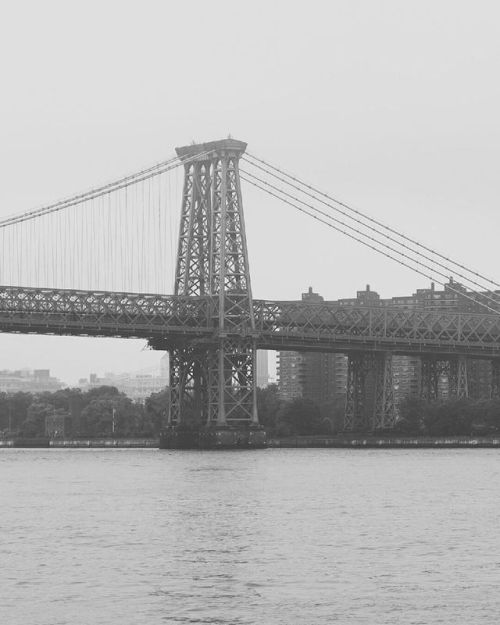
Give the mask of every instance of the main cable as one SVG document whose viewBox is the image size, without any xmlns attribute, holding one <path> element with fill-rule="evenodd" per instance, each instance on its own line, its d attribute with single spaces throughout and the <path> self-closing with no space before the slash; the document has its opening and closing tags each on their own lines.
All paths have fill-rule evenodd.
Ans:
<svg viewBox="0 0 500 625">
<path fill-rule="evenodd" d="M 500 288 L 500 283 L 499 283 L 487 277 L 432 249 L 400 232 L 341 201 L 323 192 L 311 185 L 299 179 L 295 176 L 281 169 L 258 157 L 246 152 L 245 155 L 258 162 L 263 164 L 285 176 L 313 192 L 341 206 L 347 210 L 376 225 L 410 243 L 426 251 L 479 278 Z M 397 244 L 403 245 L 401 242 Z M 253 163 L 254 166 L 258 166 Z"/>
<path fill-rule="evenodd" d="M 298 201 L 304 204 L 304 202 L 294 197 L 294 201 L 281 196 L 255 181 L 254 177 L 247 178 L 244 174 L 240 178 L 247 182 L 253 186 L 282 201 L 303 213 L 337 231 L 386 257 L 432 281 L 436 282 L 453 292 L 473 302 L 482 306 L 496 315 L 500 314 L 500 311 L 492 308 L 486 304 L 475 299 L 470 295 L 459 290 L 449 285 L 413 266 L 371 244 L 324 219 L 308 211 L 293 202 Z M 413 262 L 420 264 L 412 259 L 409 259 Z M 278 192 L 287 194 L 278 189 Z M 332 219 L 328 215 L 327 219 Z M 243 173 L 248 175 L 246 171 Z M 313 210 L 317 210 L 311 207 Z"/>
<path fill-rule="evenodd" d="M 346 223 L 297 197 L 290 194 L 286 191 L 262 179 L 247 171 L 239 169 L 240 171 L 252 177 L 259 182 L 281 193 L 295 202 L 299 202 L 308 208 L 333 221 L 363 237 L 397 254 L 401 257 L 406 259 L 413 263 L 433 272 L 442 277 L 447 278 L 448 276 L 433 267 L 426 264 L 417 259 L 413 258 L 378 239 Z M 497 305 L 500 301 L 486 294 L 475 292 L 485 299 Z"/>
<path fill-rule="evenodd" d="M 245 162 L 258 169 L 268 175 L 273 177 L 310 198 L 332 209 L 345 217 L 396 244 L 416 255 L 427 260 L 435 265 L 452 273 L 478 288 L 482 289 L 489 293 L 494 293 L 491 289 L 484 285 L 463 274 L 452 267 L 448 266 L 417 250 L 403 242 L 395 238 L 351 215 L 345 211 L 318 197 L 309 191 L 302 188 L 270 170 L 252 162 L 244 157 Z M 468 270 L 468 272 L 474 275 L 474 271 Z"/>
<path fill-rule="evenodd" d="M 131 185 L 152 178 L 176 168 L 190 163 L 210 153 L 210 149 L 186 158 L 175 157 L 167 161 L 102 186 L 57 202 L 53 204 L 0 220 L 0 228 L 2 228 L 19 223 L 68 208 L 113 192 L 126 188 Z"/>
</svg>

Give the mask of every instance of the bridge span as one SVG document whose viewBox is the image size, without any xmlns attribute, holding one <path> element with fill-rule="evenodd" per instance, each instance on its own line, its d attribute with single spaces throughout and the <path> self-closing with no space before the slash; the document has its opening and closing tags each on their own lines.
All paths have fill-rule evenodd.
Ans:
<svg viewBox="0 0 500 625">
<path fill-rule="evenodd" d="M 412 355 L 462 356 L 479 359 L 500 358 L 500 316 L 492 314 L 357 306 L 342 306 L 329 302 L 277 301 L 253 299 L 254 328 L 248 319 L 239 320 L 234 326 L 227 329 L 227 335 L 253 337 L 259 349 L 336 352 L 376 352 Z M 212 296 L 184 296 L 2 286 L 0 290 L 0 331 L 14 333 L 133 338 L 146 339 L 156 346 L 164 345 L 164 349 L 188 336 L 207 343 L 218 338 L 219 298 Z M 232 299 L 228 293 L 226 303 Z"/>
</svg>

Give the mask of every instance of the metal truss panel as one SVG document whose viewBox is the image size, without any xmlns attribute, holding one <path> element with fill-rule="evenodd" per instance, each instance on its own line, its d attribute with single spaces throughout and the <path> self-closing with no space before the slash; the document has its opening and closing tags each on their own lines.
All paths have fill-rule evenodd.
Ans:
<svg viewBox="0 0 500 625">
<path fill-rule="evenodd" d="M 205 368 L 206 354 L 201 350 L 190 347 L 181 347 L 170 349 L 170 373 L 169 377 L 170 395 L 170 405 L 168 425 L 182 425 L 186 427 L 198 427 L 207 422 L 207 411 L 208 403 L 206 395 L 207 387 L 207 372 Z"/>
<path fill-rule="evenodd" d="M 352 431 L 363 430 L 367 428 L 367 424 L 365 407 L 366 399 L 366 359 L 364 354 L 348 353 L 348 360 L 346 400 L 344 423 L 344 431 Z"/>
<path fill-rule="evenodd" d="M 211 329 L 211 311 L 215 305 L 210 297 L 200 298 L 165 296 L 148 294 L 101 292 L 15 287 L 0 287 L 0 331 L 9 331 L 102 336 L 134 336 L 148 338 L 163 336 L 169 333 L 207 334 Z"/>
<path fill-rule="evenodd" d="M 434 357 L 426 357 L 421 357 L 421 398 L 427 401 L 433 401 L 437 399 L 439 394 L 439 379 L 443 372 L 443 368 L 441 362 Z"/>
<path fill-rule="evenodd" d="M 238 339 L 221 339 L 218 348 L 210 353 L 209 360 L 208 392 L 209 402 L 209 411 L 208 424 L 217 425 L 235 425 L 242 422 L 257 424 L 256 397 L 255 362 L 256 353 L 255 344 L 251 339 L 244 340 Z"/>
<path fill-rule="evenodd" d="M 375 397 L 373 417 L 373 429 L 384 429 L 393 427 L 396 420 L 396 413 L 394 399 L 394 388 L 392 354 L 380 354 L 374 359 L 375 375 Z"/>
<path fill-rule="evenodd" d="M 256 329 L 271 347 L 272 341 L 278 346 L 311 347 L 317 342 L 327 348 L 336 344 L 353 348 L 370 349 L 377 351 L 391 351 L 409 354 L 413 353 L 460 354 L 479 357 L 500 353 L 500 318 L 496 315 L 469 314 L 465 313 L 391 309 L 377 307 L 341 306 L 337 303 L 283 302 L 254 300 L 254 315 L 256 322 Z"/>
<path fill-rule="evenodd" d="M 449 361 L 449 393 L 451 397 L 460 398 L 465 398 L 469 396 L 468 371 L 467 361 L 465 357 L 462 356 Z"/>
</svg>

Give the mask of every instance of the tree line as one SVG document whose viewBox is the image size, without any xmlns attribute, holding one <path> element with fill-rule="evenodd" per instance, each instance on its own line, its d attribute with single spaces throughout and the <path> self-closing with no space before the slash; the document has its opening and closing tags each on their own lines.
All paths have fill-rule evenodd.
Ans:
<svg viewBox="0 0 500 625">
<path fill-rule="evenodd" d="M 415 436 L 468 436 L 493 435 L 500 432 L 500 398 L 486 399 L 452 398 L 429 401 L 417 398 L 407 398 L 399 404 L 397 421 L 394 428 L 378 432 L 383 435 L 397 434 Z M 300 398 L 290 401 L 280 399 L 277 387 L 272 385 L 264 389 L 258 389 L 258 399 L 259 419 L 269 435 L 278 437 L 323 434 L 342 434 L 345 409 L 345 398 L 340 397 L 337 402 L 319 406 L 309 399 Z"/>
<path fill-rule="evenodd" d="M 308 398 L 301 397 L 290 400 L 285 400 L 280 397 L 277 385 L 272 385 L 257 389 L 257 401 L 259 420 L 268 434 L 267 435 L 280 437 L 325 434 L 333 434 L 342 430 L 345 410 L 345 397 L 341 396 L 335 401 L 319 404 Z"/>
<path fill-rule="evenodd" d="M 144 404 L 135 402 L 112 386 L 101 386 L 86 391 L 76 388 L 68 388 L 55 391 L 34 394 L 27 392 L 19 392 L 11 394 L 0 393 L 0 432 L 2 436 L 33 438 L 44 437 L 46 433 L 46 417 L 57 417 L 66 418 L 71 425 L 64 435 L 76 437 L 151 437 L 158 436 L 163 423 L 168 405 L 168 390 L 152 394 Z"/>
<path fill-rule="evenodd" d="M 96 438 L 107 437 L 157 437 L 167 421 L 169 394 L 168 388 L 147 398 L 144 404 L 135 402 L 112 386 L 101 386 L 86 391 L 76 388 L 68 388 L 55 391 L 38 393 L 18 392 L 12 394 L 0 393 L 0 436 L 32 438 L 46 437 L 46 418 L 58 417 L 70 423 L 63 436 Z M 343 419 L 343 402 L 320 407 L 311 400 L 300 398 L 289 401 L 281 400 L 276 384 L 257 390 L 257 402 L 260 421 L 270 436 L 286 436 L 330 433 L 339 429 Z"/>
<path fill-rule="evenodd" d="M 500 398 L 484 399 L 474 399 L 468 398 L 427 401 L 416 398 L 408 398 L 401 403 L 399 411 L 399 419 L 394 429 L 397 433 L 420 436 L 468 436 L 493 434 L 500 431 Z"/>
<path fill-rule="evenodd" d="M 95 438 L 102 437 L 158 437 L 167 420 L 169 396 L 169 389 L 154 393 L 143 403 L 135 402 L 112 386 L 102 386 L 85 391 L 75 388 L 34 394 L 26 392 L 19 392 L 12 394 L 0 393 L 0 436 L 35 438 L 46 436 L 46 417 L 67 417 L 70 427 L 64 436 Z M 384 432 L 418 436 L 480 435 L 500 432 L 500 399 L 476 400 L 466 398 L 442 400 L 430 402 L 410 397 L 400 404 L 398 420 L 394 429 Z M 340 433 L 343 427 L 344 409 L 344 397 L 321 406 L 306 398 L 287 400 L 280 398 L 277 385 L 257 389 L 258 419 L 269 435 L 278 437 Z"/>
</svg>

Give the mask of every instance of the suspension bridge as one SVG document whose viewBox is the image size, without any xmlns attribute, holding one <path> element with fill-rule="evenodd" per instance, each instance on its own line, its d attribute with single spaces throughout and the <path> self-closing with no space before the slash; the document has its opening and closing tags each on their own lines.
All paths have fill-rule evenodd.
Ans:
<svg viewBox="0 0 500 625">
<path fill-rule="evenodd" d="M 268 162 L 247 152 L 245 142 L 229 139 L 177 148 L 175 157 L 116 181 L 42 207 L 0 220 L 2 254 L 0 297 L 0 332 L 142 338 L 154 349 L 167 350 L 170 355 L 170 403 L 164 439 L 166 446 L 178 446 L 183 436 L 207 445 L 261 445 L 265 436 L 259 426 L 256 401 L 256 349 L 339 352 L 349 355 L 345 429 L 351 431 L 393 427 L 396 419 L 392 359 L 394 355 L 416 355 L 422 360 L 422 396 L 436 398 L 439 375 L 445 362 L 454 394 L 459 398 L 468 394 L 468 363 L 474 358 L 490 363 L 492 396 L 500 392 L 500 284 L 353 208 Z M 241 186 L 242 181 L 429 280 L 443 285 L 452 275 L 457 282 L 445 283 L 461 306 L 441 308 L 432 301 L 419 306 L 342 305 L 338 302 L 271 301 L 252 298 Z M 172 208 L 181 203 L 180 222 L 176 223 Z M 174 291 L 168 295 L 168 276 L 173 275 Z M 164 242 L 171 241 L 169 256 Z"/>
</svg>

